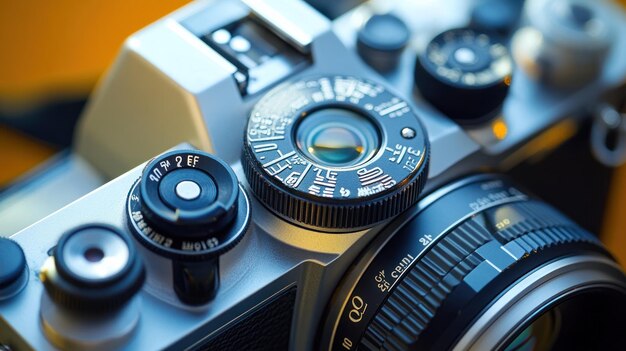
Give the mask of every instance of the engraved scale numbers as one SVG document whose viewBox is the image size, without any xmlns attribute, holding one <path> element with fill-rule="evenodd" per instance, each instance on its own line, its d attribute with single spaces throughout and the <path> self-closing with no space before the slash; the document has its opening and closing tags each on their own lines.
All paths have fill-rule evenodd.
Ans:
<svg viewBox="0 0 626 351">
<path fill-rule="evenodd" d="M 420 164 L 423 157 L 423 153 L 422 150 L 416 149 L 411 146 L 408 146 L 400 144 L 396 144 L 395 147 L 386 146 L 385 150 L 390 153 L 387 159 L 391 162 L 398 164 L 402 164 L 402 168 L 410 173 L 414 171 Z"/>
<path fill-rule="evenodd" d="M 169 248 L 172 246 L 173 240 L 160 234 L 151 228 L 145 221 L 141 212 L 139 211 L 132 211 L 132 217 L 137 227 L 143 234 L 146 238 L 150 240 L 154 243 L 163 247 Z"/>
<path fill-rule="evenodd" d="M 292 123 L 293 119 L 289 117 L 277 116 L 264 116 L 258 113 L 252 116 L 249 121 L 249 126 L 247 131 L 249 142 L 264 142 L 284 140 L 285 138 L 285 129 Z"/>
<path fill-rule="evenodd" d="M 356 171 L 361 186 L 357 190 L 357 196 L 360 197 L 369 196 L 383 191 L 392 187 L 397 183 L 396 180 L 386 173 L 380 167 L 368 168 L 370 169 L 364 167 Z"/>
<path fill-rule="evenodd" d="M 376 112 L 382 117 L 395 118 L 403 116 L 411 110 L 407 102 L 400 99 L 401 98 L 394 97 L 389 100 L 372 107 L 372 109 Z"/>
<path fill-rule="evenodd" d="M 312 184 L 308 188 L 308 192 L 313 195 L 332 198 L 334 194 L 337 183 L 338 172 L 316 167 L 317 168 L 313 168 L 313 172 L 315 172 L 315 178 Z"/>
<path fill-rule="evenodd" d="M 353 346 L 353 342 L 348 338 L 346 338 L 348 337 L 344 338 L 342 344 L 343 348 L 347 350 L 351 350 Z"/>
<path fill-rule="evenodd" d="M 528 197 L 517 189 L 513 187 L 510 187 L 507 189 L 495 191 L 491 191 L 479 197 L 468 203 L 469 208 L 475 211 L 481 210 L 496 203 L 504 201 L 508 201 L 512 199 L 525 199 Z"/>
<path fill-rule="evenodd" d="M 173 243 L 172 239 L 161 234 L 156 231 L 149 226 L 146 222 L 142 213 L 140 209 L 141 207 L 140 200 L 138 194 L 136 194 L 137 186 L 134 186 L 130 199 L 129 206 L 131 211 L 131 217 L 133 224 L 137 230 L 141 232 L 143 236 L 154 243 L 158 245 L 166 248 L 170 248 Z"/>
<path fill-rule="evenodd" d="M 350 101 L 351 103 L 358 104 L 363 98 L 368 97 L 375 98 L 385 89 L 378 85 L 374 85 L 363 81 L 346 78 L 344 79 L 340 78 L 335 80 L 335 84 L 334 88 L 335 94 L 335 99 L 338 101 Z"/>
<path fill-rule="evenodd" d="M 349 328 L 338 331 L 336 339 L 335 349 L 353 350 L 354 340 L 360 340 L 361 333 L 371 320 L 376 312 L 377 308 L 380 304 L 391 291 L 406 271 L 414 265 L 416 258 L 424 252 L 422 248 L 418 248 L 418 252 L 408 253 L 401 257 L 397 257 L 396 261 L 390 261 L 385 265 L 392 267 L 374 270 L 370 266 L 371 274 L 372 280 L 362 280 L 349 297 L 346 305 L 343 310 L 341 319 L 347 322 L 345 326 Z M 370 290 L 364 287 L 374 282 L 375 289 Z M 371 304 L 373 307 L 369 308 Z"/>
<path fill-rule="evenodd" d="M 403 277 L 427 251 L 432 243 L 444 232 L 434 235 L 418 233 L 407 231 L 400 239 L 383 248 L 383 252 L 379 253 L 375 261 L 370 264 L 348 298 L 347 302 L 340 315 L 340 320 L 333 343 L 332 350 L 351 350 L 354 344 L 358 345 L 363 333 L 376 314 L 379 308 Z M 421 245 L 413 245 L 417 239 Z M 367 306 L 364 310 L 361 306 Z"/>
<path fill-rule="evenodd" d="M 384 269 L 380 271 L 379 271 L 377 275 L 374 278 L 377 288 L 383 293 L 389 290 L 392 284 L 388 282 L 387 279 Z"/>
<path fill-rule="evenodd" d="M 348 314 L 350 320 L 354 323 L 359 323 L 362 319 L 367 310 L 368 305 L 360 296 L 356 295 L 351 298 L 351 308 Z"/>
<path fill-rule="evenodd" d="M 275 180 L 282 186 L 299 191 L 304 194 L 321 198 L 351 199 L 369 197 L 385 191 L 395 186 L 416 171 L 421 164 L 425 151 L 422 129 L 407 102 L 386 91 L 382 85 L 352 77 L 336 76 L 304 80 L 288 84 L 277 90 L 269 93 L 254 107 L 248 124 L 246 145 L 260 171 Z M 310 112 L 328 105 L 360 110 L 373 120 L 378 121 L 382 135 L 393 135 L 400 138 L 402 128 L 409 127 L 418 131 L 418 137 L 400 145 L 402 157 L 393 154 L 396 144 L 385 144 L 395 138 L 383 138 L 383 144 L 379 146 L 382 150 L 360 167 L 346 168 L 334 168 L 316 164 L 308 159 L 298 148 L 293 137 L 298 119 L 303 118 Z M 371 171 L 374 178 L 367 178 Z M 397 118 L 404 116 L 413 118 Z"/>
<path fill-rule="evenodd" d="M 387 293 L 396 283 L 407 269 L 413 265 L 415 258 L 412 254 L 408 253 L 396 262 L 394 266 L 390 269 L 380 269 L 374 277 L 374 282 L 378 290 L 382 293 Z"/>
<path fill-rule="evenodd" d="M 168 158 L 161 161 L 157 164 L 153 166 L 149 173 L 148 179 L 153 182 L 159 182 L 163 176 L 175 168 L 198 168 L 200 161 L 200 156 L 195 154 L 183 154 Z"/>
</svg>

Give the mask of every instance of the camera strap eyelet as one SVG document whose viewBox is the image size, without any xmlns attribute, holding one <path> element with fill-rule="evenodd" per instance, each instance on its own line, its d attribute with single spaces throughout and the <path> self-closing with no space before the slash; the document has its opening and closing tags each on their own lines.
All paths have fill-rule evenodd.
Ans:
<svg viewBox="0 0 626 351">
<path fill-rule="evenodd" d="M 620 113 L 613 105 L 606 103 L 602 103 L 596 108 L 593 114 L 593 119 L 591 133 L 591 150 L 596 159 L 603 164 L 610 167 L 618 167 L 626 162 L 626 113 Z"/>
</svg>

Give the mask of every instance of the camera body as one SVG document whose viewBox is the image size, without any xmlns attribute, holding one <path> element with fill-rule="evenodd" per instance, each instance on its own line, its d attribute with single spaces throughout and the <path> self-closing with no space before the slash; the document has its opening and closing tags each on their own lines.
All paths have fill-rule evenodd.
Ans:
<svg viewBox="0 0 626 351">
<path fill-rule="evenodd" d="M 613 47 L 603 62 L 597 78 L 570 92 L 530 77 L 519 66 L 514 68 L 509 90 L 495 118 L 461 125 L 434 108 L 414 86 L 415 54 L 437 31 L 462 26 L 469 21 L 469 2 L 446 2 L 427 12 L 419 11 L 419 4 L 400 2 L 391 11 L 408 23 L 412 39 L 391 70 L 380 74 L 358 57 L 356 39 L 362 24 L 377 8 L 371 4 L 363 4 L 331 22 L 301 1 L 223 1 L 197 1 L 129 37 L 113 67 L 96 91 L 79 125 L 75 152 L 113 180 L 11 238 L 23 248 L 27 266 L 27 281 L 21 292 L 0 302 L 0 343 L 18 349 L 86 348 L 103 349 L 355 349 L 357 340 L 341 333 L 343 313 L 356 324 L 366 315 L 383 307 L 353 293 L 362 276 L 368 276 L 371 262 L 379 262 L 382 250 L 408 225 L 426 217 L 426 209 L 441 203 L 439 211 L 453 213 L 436 228 L 415 229 L 419 245 L 380 267 L 387 275 L 374 274 L 372 284 L 386 298 L 424 254 L 454 227 L 491 209 L 505 209 L 511 203 L 536 201 L 519 188 L 496 176 L 479 176 L 453 180 L 485 169 L 501 171 L 531 156 L 546 135 L 568 137 L 589 111 L 587 107 L 600 102 L 625 79 L 626 65 L 622 58 L 626 47 L 626 19 L 617 11 L 610 19 L 615 34 Z M 251 191 L 251 177 L 242 157 L 242 137 L 254 106 L 281 82 L 316 81 L 325 77 L 357 77 L 401 98 L 391 107 L 413 111 L 426 133 L 428 176 L 419 202 L 384 220 L 338 232 L 288 220 Z M 140 218 L 133 222 L 132 199 L 139 177 L 145 185 L 157 162 L 137 165 L 173 146 L 172 163 L 181 162 L 195 168 L 195 148 L 210 152 L 226 162 L 240 184 L 239 200 L 242 217 L 236 244 L 210 258 L 219 285 L 208 300 L 188 303 L 182 300 L 176 264 L 128 232 L 141 225 Z M 50 310 L 54 299 L 41 280 L 50 281 L 49 269 L 41 269 L 57 249 L 57 263 L 64 251 L 56 248 L 60 238 L 84 226 L 94 225 L 110 227 L 132 238 L 132 243 L 145 267 L 145 282 L 116 316 L 93 312 L 88 318 L 79 311 Z M 556 251 L 534 263 L 533 268 L 560 263 L 564 272 L 580 265 L 594 265 L 600 274 L 588 284 L 615 286 L 615 291 L 624 291 L 624 276 L 591 235 L 577 230 L 560 235 L 558 244 L 578 254 L 565 263 Z M 478 277 L 491 277 L 480 283 L 465 276 L 464 281 L 477 292 L 491 289 L 502 272 L 545 246 L 527 247 L 512 242 L 527 235 L 528 231 L 501 241 L 492 251 L 490 238 L 471 250 L 479 252 L 484 267 L 491 265 L 496 271 L 474 273 Z M 551 208 L 535 230 L 576 226 Z M 514 217 L 493 215 L 498 232 L 542 211 L 535 210 Z M 225 39 L 219 29 L 227 29 L 252 45 L 245 55 L 238 51 L 233 37 Z M 455 347 L 501 345 L 503 336 L 492 344 L 461 341 Z M 261 51 L 266 53 L 266 59 L 248 63 Z M 432 223 L 446 216 L 429 214 Z M 519 275 L 529 278 L 530 267 Z M 186 265 L 181 271 L 188 272 L 196 268 Z M 545 272 L 560 272 L 561 268 L 553 267 Z M 432 13 L 440 14 L 434 24 Z"/>
</svg>

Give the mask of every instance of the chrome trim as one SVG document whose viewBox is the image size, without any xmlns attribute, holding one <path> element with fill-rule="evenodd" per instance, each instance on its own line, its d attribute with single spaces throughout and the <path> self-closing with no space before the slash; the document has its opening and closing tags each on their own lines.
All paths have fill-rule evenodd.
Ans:
<svg viewBox="0 0 626 351">
<path fill-rule="evenodd" d="M 490 306 L 467 331 L 453 348 L 454 351 L 471 350 L 490 350 L 499 349 L 511 334 L 516 332 L 527 322 L 544 311 L 545 307 L 575 293 L 594 287 L 602 287 L 609 289 L 621 290 L 626 294 L 626 283 L 617 277 L 621 275 L 619 266 L 608 258 L 592 255 L 581 255 L 562 258 L 545 265 L 520 280 Z"/>
<path fill-rule="evenodd" d="M 332 28 L 329 20 L 303 1 L 267 0 L 242 0 L 243 3 L 249 7 L 254 14 L 258 17 L 281 37 L 291 43 L 300 51 L 305 54 L 310 52 L 310 46 L 316 37 Z"/>
</svg>

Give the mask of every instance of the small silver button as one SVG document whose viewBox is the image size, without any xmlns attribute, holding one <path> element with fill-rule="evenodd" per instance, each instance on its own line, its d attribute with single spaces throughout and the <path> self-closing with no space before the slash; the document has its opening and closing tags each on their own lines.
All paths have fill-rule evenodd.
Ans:
<svg viewBox="0 0 626 351">
<path fill-rule="evenodd" d="M 177 184 L 175 190 L 178 197 L 185 200 L 193 200 L 199 197 L 201 192 L 200 186 L 196 183 L 192 181 L 185 180 Z"/>
</svg>

